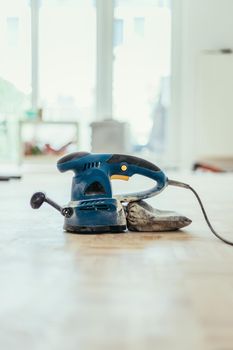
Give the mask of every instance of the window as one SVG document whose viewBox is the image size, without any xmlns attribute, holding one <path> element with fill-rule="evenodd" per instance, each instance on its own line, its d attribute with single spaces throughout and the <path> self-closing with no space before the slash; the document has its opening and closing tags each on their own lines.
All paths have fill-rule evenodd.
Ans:
<svg viewBox="0 0 233 350">
<path fill-rule="evenodd" d="M 5 1 L 0 1 L 0 50 L 1 54 L 0 59 L 0 156 L 7 159 L 16 157 L 17 149 L 17 141 L 15 135 L 13 135 L 16 121 L 30 105 L 31 83 L 31 28 L 30 5 L 28 0 L 9 0 Z"/>
<path fill-rule="evenodd" d="M 92 1 L 88 0 L 75 0 L 71 1 L 53 0 L 42 0 L 39 12 L 39 102 L 40 106 L 43 110 L 43 115 L 46 120 L 74 120 L 79 121 L 82 127 L 86 130 L 87 126 L 93 118 L 95 103 L 95 79 L 96 49 L 96 11 Z"/>
<path fill-rule="evenodd" d="M 7 2 L 3 1 L 0 2 L 0 50 L 1 54 L 0 65 L 0 76 L 1 96 L 0 111 L 1 115 L 15 113 L 19 114 L 28 104 L 31 91 L 31 69 L 30 71 L 31 64 L 30 21 L 30 7 L 27 0 L 8 0 Z"/>
<path fill-rule="evenodd" d="M 100 114 L 100 119 L 108 116 L 129 123 L 133 141 L 133 150 L 148 149 L 154 151 L 163 152 L 166 145 L 166 126 L 168 118 L 169 103 L 171 27 L 171 15 L 170 0 L 111 0 L 107 3 L 103 0 L 8 0 L 0 2 L 0 95 L 0 151 L 13 149 L 17 152 L 16 143 L 9 146 L 7 139 L 15 139 L 7 137 L 5 124 L 12 120 L 16 121 L 26 112 L 36 115 L 34 109 L 43 109 L 43 118 L 48 121 L 78 121 L 80 125 L 81 143 L 82 148 L 89 148 L 90 132 L 89 124 Z M 105 102 L 102 114 L 98 112 L 98 93 Z M 112 19 L 112 4 L 114 8 L 114 15 Z M 97 45 L 102 55 L 98 55 Z M 110 33 L 109 38 L 104 33 Z M 98 64 L 97 59 L 103 63 Z M 106 108 L 109 113 L 104 113 Z M 96 21 L 96 15 L 100 21 Z"/>
<path fill-rule="evenodd" d="M 119 31 L 119 25 L 117 21 L 121 20 L 124 24 L 124 36 L 122 41 L 114 49 L 113 84 L 113 90 L 114 116 L 119 120 L 130 123 L 134 149 L 139 150 L 145 147 L 154 152 L 164 152 L 166 145 L 166 128 L 168 115 L 169 101 L 170 64 L 171 28 L 171 11 L 169 1 L 133 0 L 117 0 L 115 4 L 114 19 L 115 31 Z"/>
<path fill-rule="evenodd" d="M 140 36 L 144 36 L 144 30 L 145 22 L 145 18 L 141 17 L 138 17 L 134 18 L 134 31 L 136 35 Z"/>
<path fill-rule="evenodd" d="M 9 46 L 16 47 L 18 46 L 19 32 L 19 18 L 17 17 L 8 17 L 7 20 L 7 41 Z"/>
<path fill-rule="evenodd" d="M 123 43 L 124 29 L 124 21 L 121 19 L 115 19 L 114 24 L 114 31 L 113 46 L 115 47 L 122 44 Z"/>
</svg>

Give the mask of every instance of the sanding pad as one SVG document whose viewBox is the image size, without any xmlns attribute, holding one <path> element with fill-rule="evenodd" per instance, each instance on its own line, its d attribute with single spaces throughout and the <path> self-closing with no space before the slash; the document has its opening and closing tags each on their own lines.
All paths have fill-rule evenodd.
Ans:
<svg viewBox="0 0 233 350">
<path fill-rule="evenodd" d="M 192 221 L 188 218 L 173 211 L 159 210 L 154 208 L 144 201 L 140 201 L 136 202 L 131 202 L 127 205 L 126 210 L 127 226 L 130 231 L 134 231 L 157 232 L 172 231 L 180 229 L 185 227 L 189 225 Z"/>
</svg>

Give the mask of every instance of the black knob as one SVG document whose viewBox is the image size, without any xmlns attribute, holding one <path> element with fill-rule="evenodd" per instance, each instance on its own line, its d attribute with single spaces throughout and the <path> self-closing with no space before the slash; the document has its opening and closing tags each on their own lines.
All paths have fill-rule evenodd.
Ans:
<svg viewBox="0 0 233 350">
<path fill-rule="evenodd" d="M 73 208 L 69 207 L 64 207 L 61 212 L 64 217 L 69 218 L 73 215 Z"/>
<path fill-rule="evenodd" d="M 41 205 L 45 202 L 46 198 L 46 197 L 45 193 L 41 192 L 37 192 L 31 197 L 30 204 L 33 209 L 37 209 L 41 207 Z"/>
</svg>

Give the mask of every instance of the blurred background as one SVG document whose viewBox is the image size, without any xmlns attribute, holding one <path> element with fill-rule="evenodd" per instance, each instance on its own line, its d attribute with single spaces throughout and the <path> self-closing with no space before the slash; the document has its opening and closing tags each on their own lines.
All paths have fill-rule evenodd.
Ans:
<svg viewBox="0 0 233 350">
<path fill-rule="evenodd" d="M 232 57 L 233 37 L 233 2 L 229 0 L 12 0 L 0 0 L 0 163 L 3 169 L 8 165 L 19 167 L 26 164 L 30 167 L 36 163 L 54 163 L 56 158 L 70 151 L 82 150 L 109 153 L 113 152 L 130 153 L 147 158 L 164 166 L 179 167 L 191 167 L 200 161 L 222 168 L 231 168 L 233 151 L 233 139 L 231 133 L 233 125 L 233 101 L 231 94 L 233 87 L 233 61 Z"/>
</svg>

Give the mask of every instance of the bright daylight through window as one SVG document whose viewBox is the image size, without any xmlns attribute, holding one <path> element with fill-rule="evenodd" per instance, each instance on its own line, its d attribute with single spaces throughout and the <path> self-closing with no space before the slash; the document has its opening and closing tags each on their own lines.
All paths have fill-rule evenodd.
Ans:
<svg viewBox="0 0 233 350">
<path fill-rule="evenodd" d="M 45 145 L 49 143 L 57 149 L 72 142 L 75 137 L 74 147 L 90 150 L 91 131 L 90 124 L 97 119 L 97 97 L 102 87 L 98 82 L 100 75 L 97 53 L 101 50 L 101 60 L 106 58 L 107 69 L 102 62 L 101 77 L 111 71 L 110 83 L 103 96 L 109 96 L 111 115 L 100 118 L 110 117 L 118 121 L 126 122 L 129 126 L 131 147 L 130 152 L 146 151 L 164 155 L 166 148 L 167 126 L 169 114 L 171 26 L 171 7 L 170 0 L 113 0 L 113 11 L 103 15 L 104 0 L 0 0 L 0 155 L 1 159 L 8 159 L 10 154 L 13 160 L 20 158 L 20 154 L 35 154 L 43 152 Z M 108 45 L 104 39 L 97 40 L 99 25 L 105 23 L 112 28 L 113 36 L 112 44 Z M 44 124 L 37 127 L 32 122 L 35 117 Z M 98 23 L 97 16 L 100 12 L 102 17 Z M 108 17 L 106 22 L 102 16 Z"/>
<path fill-rule="evenodd" d="M 114 115 L 117 119 L 128 122 L 130 125 L 134 148 L 137 151 L 144 148 L 154 152 L 163 152 L 166 146 L 166 134 L 169 105 L 170 81 L 170 58 L 171 36 L 171 10 L 169 1 L 141 0 L 115 0 L 114 23 L 114 79 L 113 91 L 114 109 Z"/>
<path fill-rule="evenodd" d="M 31 18 L 29 0 L 10 0 L 4 1 L 0 0 L 0 5 L 0 92 L 0 157 L 4 159 L 17 158 L 17 151 L 18 151 L 16 134 L 16 122 L 30 106 L 31 86 Z"/>
</svg>

